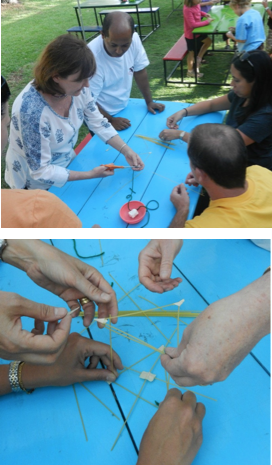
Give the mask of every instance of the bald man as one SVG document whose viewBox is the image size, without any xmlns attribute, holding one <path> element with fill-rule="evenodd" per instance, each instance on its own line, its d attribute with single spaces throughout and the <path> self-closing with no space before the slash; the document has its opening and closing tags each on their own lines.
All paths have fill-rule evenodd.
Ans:
<svg viewBox="0 0 272 465">
<path fill-rule="evenodd" d="M 97 70 L 94 76 L 90 80 L 90 89 L 101 113 L 108 118 L 113 127 L 117 130 L 122 130 L 127 128 L 131 125 L 128 119 L 113 116 L 127 106 L 130 96 L 134 76 L 137 84 L 146 102 L 147 108 L 151 113 L 156 114 L 156 110 L 162 112 L 165 107 L 163 104 L 153 102 L 147 75 L 146 67 L 149 63 L 147 56 L 140 39 L 138 35 L 134 30 L 134 21 L 132 17 L 126 13 L 120 11 L 116 11 L 106 15 L 101 34 L 87 45 L 94 54 L 97 65 Z"/>
</svg>

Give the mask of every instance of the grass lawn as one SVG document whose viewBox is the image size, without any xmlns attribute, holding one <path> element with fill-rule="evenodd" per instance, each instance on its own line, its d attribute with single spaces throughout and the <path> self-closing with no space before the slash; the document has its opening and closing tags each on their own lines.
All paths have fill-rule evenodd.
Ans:
<svg viewBox="0 0 272 465">
<path fill-rule="evenodd" d="M 21 0 L 20 4 L 1 4 L 2 28 L 2 73 L 8 81 L 12 94 L 10 102 L 10 108 L 15 98 L 32 78 L 32 72 L 34 64 L 44 47 L 57 36 L 65 33 L 68 28 L 77 25 L 76 15 L 73 7 L 77 4 L 76 0 Z M 178 84 L 165 86 L 163 76 L 163 65 L 162 58 L 183 33 L 183 24 L 182 11 L 175 11 L 167 18 L 172 8 L 172 3 L 168 0 L 153 0 L 153 6 L 160 6 L 161 27 L 143 43 L 150 61 L 148 69 L 149 78 L 153 99 L 194 102 L 226 94 L 226 88 L 215 86 L 183 86 Z M 224 73 L 228 67 L 232 54 L 217 54 L 209 58 L 209 64 L 202 67 L 206 79 L 213 80 Z M 83 21 L 85 25 L 95 25 L 95 18 L 92 10 L 82 10 Z M 133 85 L 131 97 L 138 98 L 142 96 L 136 85 Z M 2 158 L 1 169 L 1 176 L 2 188 L 8 187 L 3 180 L 4 174 L 4 162 Z M 78 143 L 83 139 L 88 132 L 85 127 L 80 132 Z M 150 23 L 149 16 L 145 19 L 141 14 L 141 22 Z M 178 7 L 179 1 L 175 0 Z"/>
</svg>

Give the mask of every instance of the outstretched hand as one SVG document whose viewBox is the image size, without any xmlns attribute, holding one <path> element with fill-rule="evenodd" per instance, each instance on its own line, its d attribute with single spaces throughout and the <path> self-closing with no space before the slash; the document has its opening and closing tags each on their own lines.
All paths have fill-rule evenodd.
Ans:
<svg viewBox="0 0 272 465">
<path fill-rule="evenodd" d="M 176 288 L 182 280 L 181 278 L 171 278 L 172 265 L 174 259 L 182 247 L 182 240 L 151 240 L 145 248 L 139 253 L 139 280 L 146 288 L 153 292 L 162 293 Z"/>
</svg>

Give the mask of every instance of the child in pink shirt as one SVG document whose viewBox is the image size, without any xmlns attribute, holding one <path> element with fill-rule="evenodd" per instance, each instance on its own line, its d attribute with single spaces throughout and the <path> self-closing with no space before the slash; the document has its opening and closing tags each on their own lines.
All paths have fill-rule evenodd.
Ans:
<svg viewBox="0 0 272 465">
<path fill-rule="evenodd" d="M 208 13 L 202 12 L 200 6 L 201 0 L 184 0 L 183 14 L 184 18 L 184 31 L 185 37 L 187 44 L 188 49 L 187 62 L 188 69 L 187 76 L 189 77 L 193 77 L 195 73 L 193 69 L 194 60 L 195 40 L 192 32 L 194 28 L 205 26 L 209 24 L 213 19 Z M 196 39 L 197 43 L 197 57 L 196 70 L 198 77 L 203 77 L 203 73 L 199 73 L 199 67 L 201 63 L 203 56 L 211 44 L 211 39 L 205 34 L 199 34 Z M 201 21 L 202 16 L 208 19 L 205 21 Z"/>
</svg>

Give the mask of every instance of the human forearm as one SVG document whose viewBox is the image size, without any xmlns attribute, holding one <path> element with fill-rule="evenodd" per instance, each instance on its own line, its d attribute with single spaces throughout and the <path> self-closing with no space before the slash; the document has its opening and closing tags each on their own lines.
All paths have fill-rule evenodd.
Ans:
<svg viewBox="0 0 272 465">
<path fill-rule="evenodd" d="M 44 366 L 38 365 L 24 364 L 22 371 L 22 378 L 23 386 L 27 389 L 35 389 L 39 387 L 45 386 L 49 386 L 50 382 L 48 376 L 48 369 Z M 10 364 L 0 365 L 0 396 L 6 394 L 13 393 L 9 382 L 9 370 Z"/>
<path fill-rule="evenodd" d="M 144 98 L 147 105 L 151 102 L 152 102 L 152 97 L 148 79 L 148 77 L 146 69 L 142 70 L 134 73 L 134 77 L 138 87 L 142 94 Z"/>
<path fill-rule="evenodd" d="M 238 43 L 244 43 L 247 41 L 245 40 L 240 40 L 236 38 L 238 37 L 233 36 L 235 35 L 230 32 L 229 31 L 226 35 L 227 37 Z"/>
<path fill-rule="evenodd" d="M 110 123 L 111 123 L 112 116 L 103 108 L 97 103 L 96 104 L 101 114 L 107 118 Z"/>
<path fill-rule="evenodd" d="M 185 224 L 188 214 L 189 210 L 185 207 L 186 208 L 180 209 L 178 210 L 175 215 L 169 226 L 169 228 L 184 228 Z"/>
<path fill-rule="evenodd" d="M 122 140 L 119 135 L 117 135 L 109 139 L 107 143 L 114 148 L 120 152 L 126 159 L 129 164 L 133 166 L 137 166 L 139 168 L 134 168 L 132 169 L 139 170 L 144 169 L 144 165 L 140 157 Z"/>
<path fill-rule="evenodd" d="M 38 258 L 42 254 L 49 252 L 50 246 L 44 243 L 39 240 L 15 239 L 16 240 L 7 239 L 8 246 L 4 250 L 2 255 L 3 261 L 24 271 L 27 271 L 28 267 L 34 263 Z"/>
<path fill-rule="evenodd" d="M 9 381 L 8 374 L 9 376 L 9 364 L 5 364 L 7 365 L 0 365 L 0 395 L 2 395 L 7 394 L 11 392 L 11 387 Z"/>
<path fill-rule="evenodd" d="M 70 170 L 69 178 L 68 181 L 76 181 L 90 179 L 97 177 L 96 175 L 95 177 L 95 172 L 92 171 L 94 170 L 84 171 L 74 171 Z"/>
<path fill-rule="evenodd" d="M 166 353 L 161 360 L 163 366 L 170 374 L 176 383 L 183 386 L 189 386 L 212 383 L 225 380 L 233 370 L 237 367 L 253 348 L 270 330 L 270 271 L 263 276 L 236 293 L 215 302 L 208 306 L 184 331 L 181 342 L 177 349 L 166 349 Z"/>
<path fill-rule="evenodd" d="M 217 111 L 228 110 L 230 107 L 230 103 L 226 94 L 225 96 L 210 100 L 208 100 L 186 107 L 167 118 L 167 126 L 170 128 L 177 128 L 176 123 L 183 119 L 184 117 L 195 116 Z"/>
</svg>

